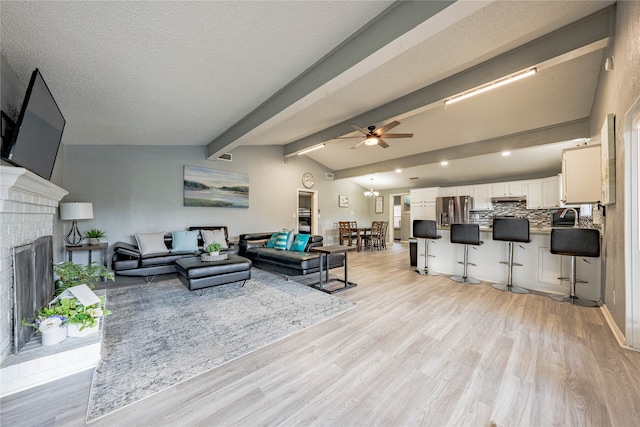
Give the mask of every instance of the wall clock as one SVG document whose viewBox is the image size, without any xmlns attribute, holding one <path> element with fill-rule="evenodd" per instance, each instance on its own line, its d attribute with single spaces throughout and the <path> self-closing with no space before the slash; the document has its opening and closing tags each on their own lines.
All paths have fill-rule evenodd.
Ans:
<svg viewBox="0 0 640 427">
<path fill-rule="evenodd" d="M 311 188 L 314 184 L 314 178 L 312 174 L 308 172 L 307 172 L 302 175 L 302 184 L 303 184 L 305 188 Z"/>
</svg>

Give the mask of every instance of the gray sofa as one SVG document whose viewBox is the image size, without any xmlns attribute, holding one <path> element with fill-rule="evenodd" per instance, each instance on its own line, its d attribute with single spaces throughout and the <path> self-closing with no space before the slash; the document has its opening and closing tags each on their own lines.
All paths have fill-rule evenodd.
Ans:
<svg viewBox="0 0 640 427">
<path fill-rule="evenodd" d="M 120 242 L 115 243 L 111 266 L 113 271 L 116 275 L 129 276 L 147 277 L 147 281 L 154 276 L 160 274 L 176 273 L 176 261 L 180 259 L 192 257 L 199 257 L 202 252 L 203 241 L 201 234 L 198 238 L 199 249 L 194 252 L 172 252 L 172 233 L 166 233 L 164 237 L 164 242 L 169 251 L 161 253 L 142 255 L 138 248 L 135 244 Z M 228 244 L 228 230 L 226 226 L 199 226 L 189 228 L 190 231 L 197 230 L 223 230 L 225 239 L 229 248 L 225 250 L 231 254 L 237 254 L 238 249 Z"/>
<path fill-rule="evenodd" d="M 320 259 L 319 253 L 313 252 L 309 252 L 311 248 L 317 246 L 323 246 L 323 237 L 318 235 L 312 235 L 303 252 L 297 252 L 289 250 L 284 250 L 265 247 L 273 232 L 264 232 L 262 233 L 241 234 L 239 237 L 239 255 L 247 258 L 251 260 L 253 265 L 262 269 L 279 273 L 289 276 L 298 276 L 313 273 L 319 273 Z M 337 254 L 329 257 L 329 268 L 335 268 L 344 266 L 344 254 Z"/>
</svg>

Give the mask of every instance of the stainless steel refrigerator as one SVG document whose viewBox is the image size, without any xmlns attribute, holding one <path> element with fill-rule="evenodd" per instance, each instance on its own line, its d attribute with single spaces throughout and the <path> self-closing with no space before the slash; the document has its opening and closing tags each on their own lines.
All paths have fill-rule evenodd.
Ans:
<svg viewBox="0 0 640 427">
<path fill-rule="evenodd" d="M 472 196 L 453 196 L 449 197 L 436 197 L 436 217 L 438 225 L 444 226 L 448 226 L 454 223 L 469 223 L 470 213 L 473 204 L 473 200 Z"/>
</svg>

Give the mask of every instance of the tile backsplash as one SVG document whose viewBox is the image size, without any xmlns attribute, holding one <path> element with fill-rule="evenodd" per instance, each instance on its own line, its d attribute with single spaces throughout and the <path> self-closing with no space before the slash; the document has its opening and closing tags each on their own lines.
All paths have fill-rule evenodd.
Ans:
<svg viewBox="0 0 640 427">
<path fill-rule="evenodd" d="M 482 226 L 491 226 L 494 217 L 507 216 L 512 216 L 525 218 L 529 219 L 531 228 L 551 227 L 551 213 L 562 212 L 563 208 L 551 209 L 526 209 L 526 202 L 502 202 L 500 203 L 493 203 L 493 211 L 472 211 L 470 214 L 470 222 L 477 223 Z M 601 225 L 593 224 L 592 216 L 582 216 L 581 214 L 579 221 L 580 226 L 586 228 L 595 228 L 600 229 Z"/>
</svg>

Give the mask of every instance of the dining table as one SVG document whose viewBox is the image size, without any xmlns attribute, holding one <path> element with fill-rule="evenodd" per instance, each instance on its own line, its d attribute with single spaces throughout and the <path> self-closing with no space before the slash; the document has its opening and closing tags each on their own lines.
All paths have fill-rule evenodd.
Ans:
<svg viewBox="0 0 640 427">
<path fill-rule="evenodd" d="M 356 241 L 357 249 L 358 253 L 361 249 L 362 245 L 362 237 L 366 236 L 368 232 L 369 233 L 371 233 L 372 228 L 373 227 L 370 226 L 366 227 L 354 227 L 350 229 L 356 234 Z"/>
</svg>

